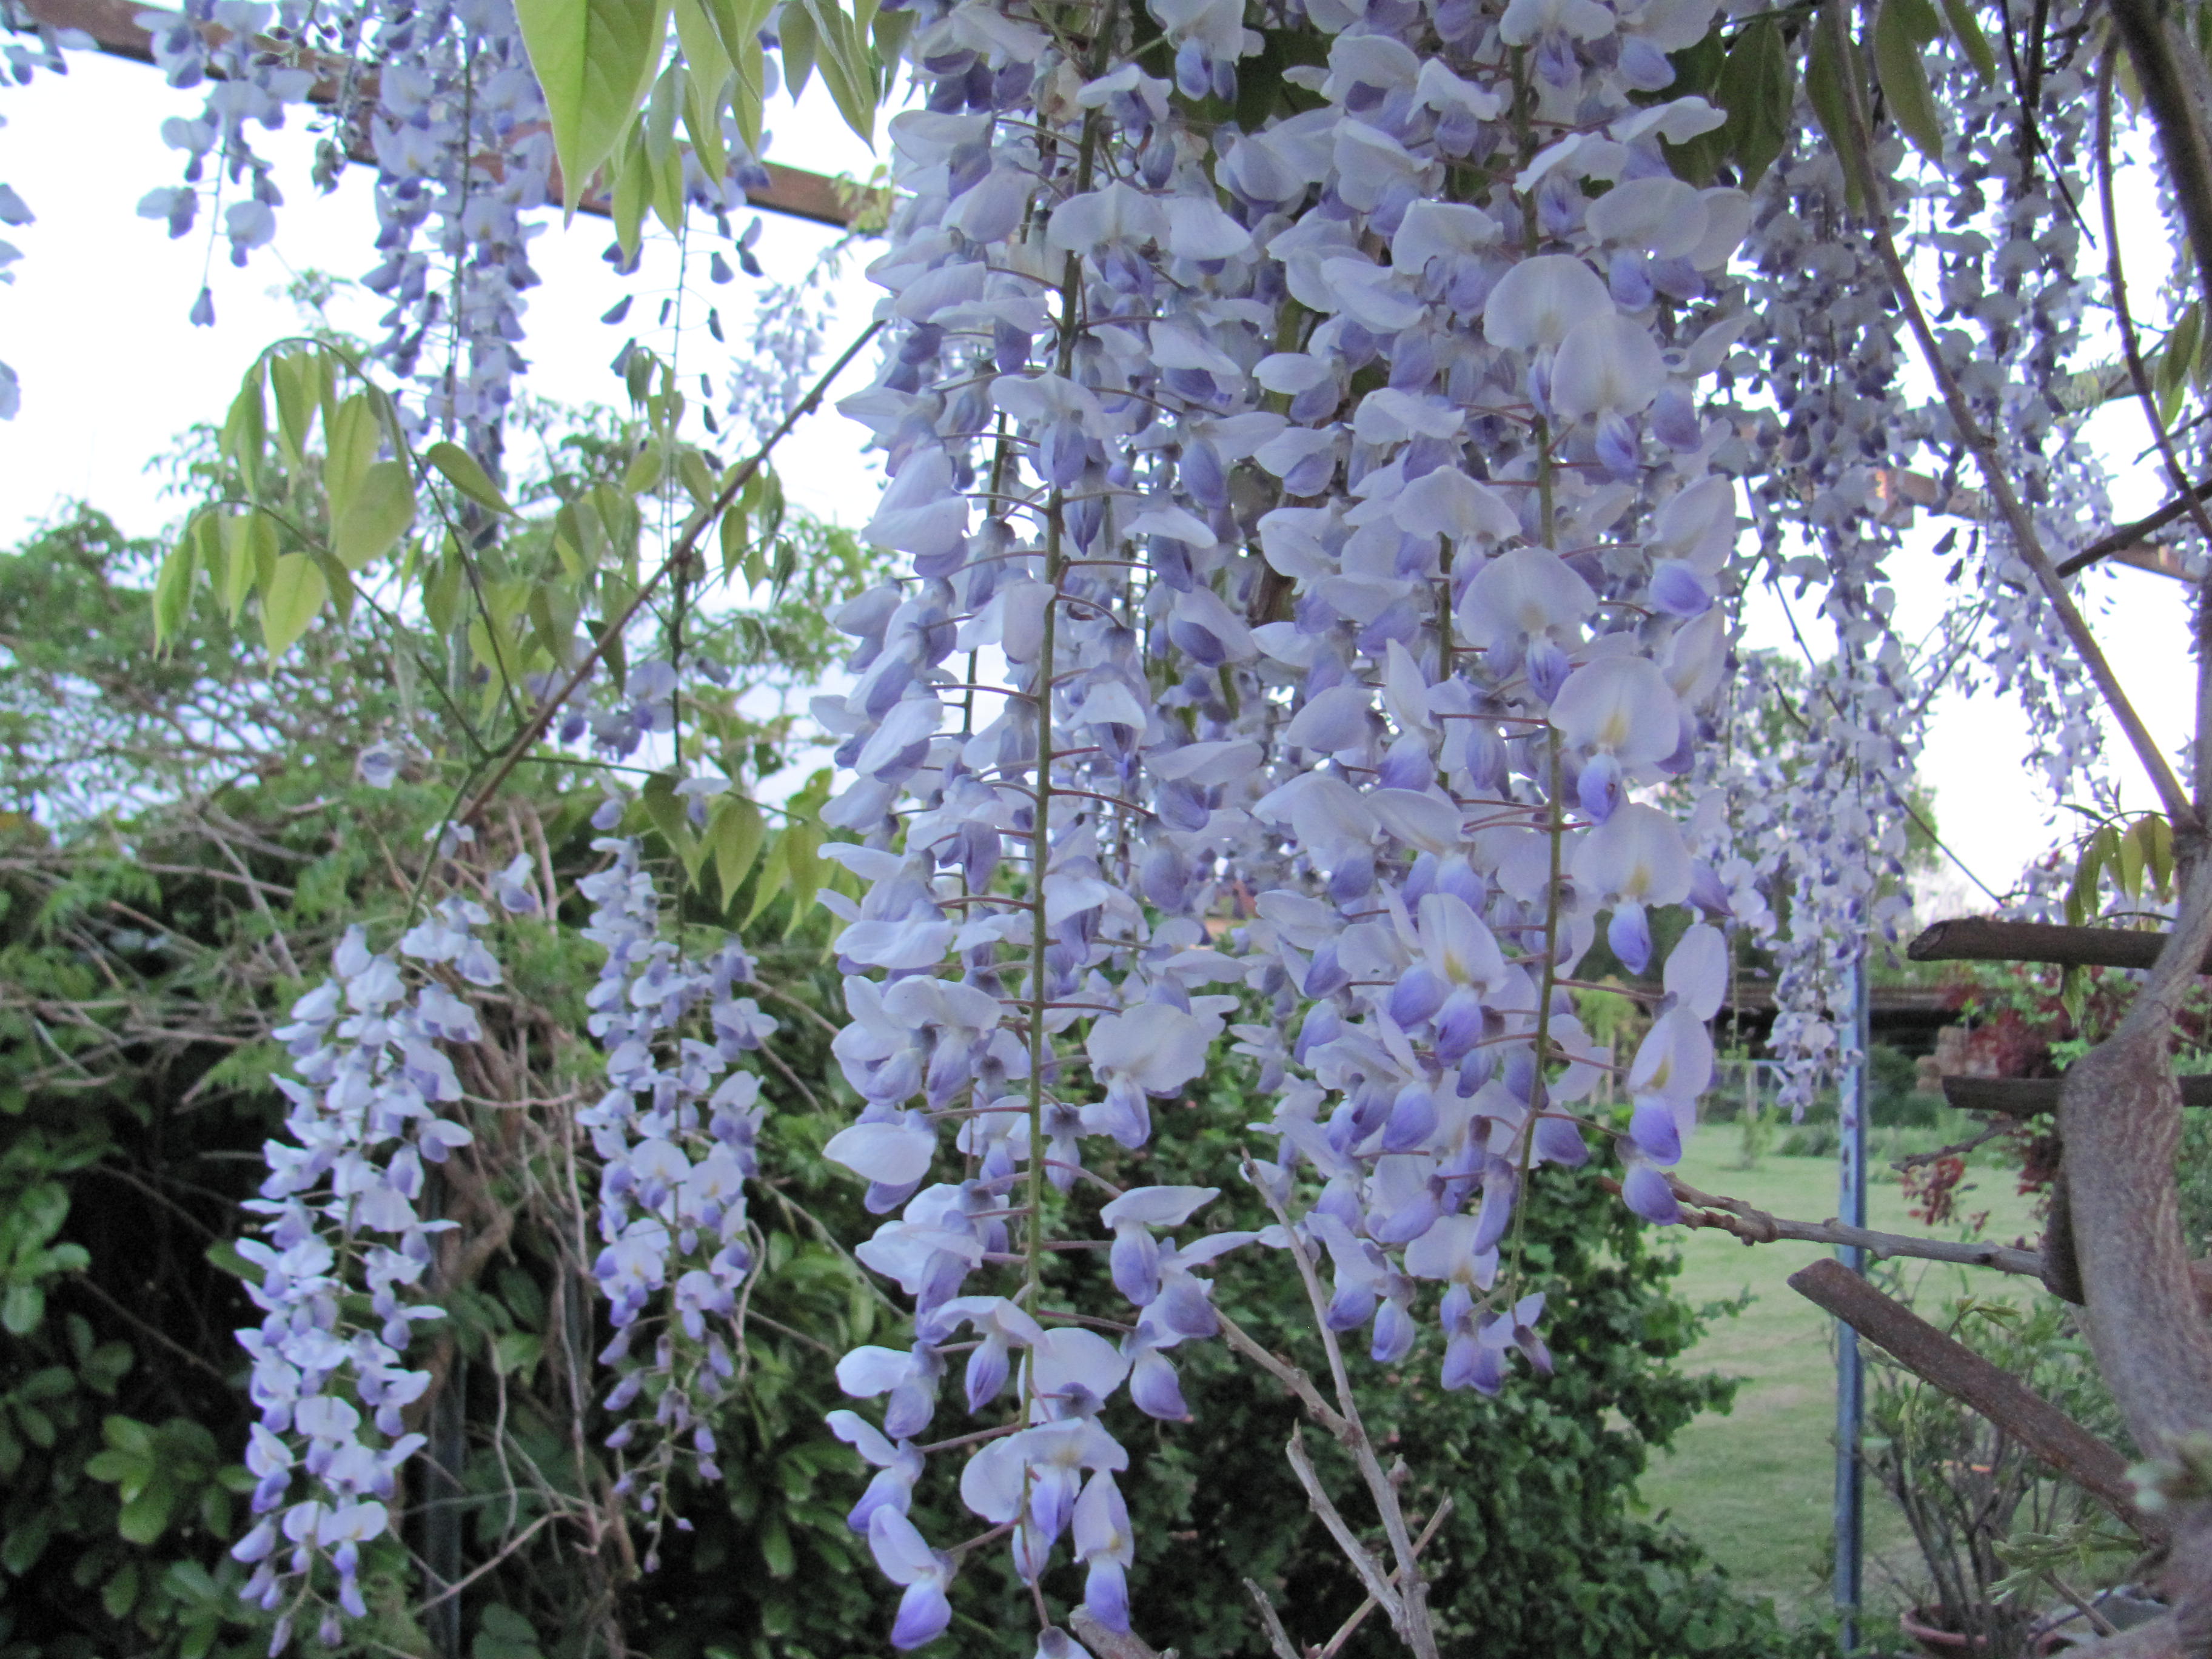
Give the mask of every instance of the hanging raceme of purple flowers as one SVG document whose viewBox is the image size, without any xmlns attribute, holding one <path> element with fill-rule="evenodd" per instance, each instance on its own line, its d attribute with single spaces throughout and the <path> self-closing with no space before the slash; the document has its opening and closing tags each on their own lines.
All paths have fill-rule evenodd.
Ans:
<svg viewBox="0 0 2212 1659">
<path fill-rule="evenodd" d="M 425 1213 L 427 1171 L 473 1137 L 447 1114 L 464 1092 L 446 1046 L 477 1042 L 482 1028 L 469 1002 L 441 978 L 427 976 L 411 994 L 398 959 L 371 951 L 361 927 L 349 930 L 332 957 L 333 976 L 301 999 L 276 1036 L 287 1046 L 297 1076 L 274 1079 L 290 1102 L 284 1140 L 265 1144 L 269 1175 L 246 1209 L 266 1218 L 238 1250 L 262 1275 L 247 1291 L 265 1317 L 238 1335 L 252 1360 L 249 1392 L 258 1415 L 247 1451 L 256 1522 L 231 1553 L 254 1569 L 242 1593 L 277 1618 L 270 1652 L 282 1651 L 296 1625 L 313 1614 L 325 1646 L 337 1642 L 341 1615 L 364 1616 L 360 1552 L 387 1531 L 398 1468 L 425 1440 L 404 1429 L 404 1411 L 426 1392 L 431 1373 L 406 1364 L 414 1326 L 444 1316 L 432 1302 L 435 1236 L 457 1224 Z M 447 969 L 471 986 L 497 986 L 502 972 L 476 933 L 490 917 L 471 900 L 451 898 L 400 939 L 400 957 Z M 345 1304 L 365 1296 L 370 1317 L 357 1322 Z"/>
<path fill-rule="evenodd" d="M 659 934 L 659 902 L 635 842 L 608 838 L 595 843 L 612 861 L 579 885 L 593 908 L 584 936 L 607 952 L 598 983 L 587 995 L 589 1030 L 606 1052 L 607 1092 L 576 1116 L 600 1162 L 599 1226 L 604 1246 L 593 1266 L 616 1334 L 599 1359 L 617 1374 L 604 1404 L 621 1419 L 607 1440 L 625 1464 L 616 1489 L 658 1517 L 667 1479 L 681 1458 L 702 1479 L 720 1478 L 709 1415 L 737 1372 L 726 1331 L 755 1258 L 743 1183 L 759 1173 L 755 1145 L 763 1110 L 757 1077 L 730 1065 L 776 1031 L 778 1023 L 737 990 L 753 978 L 750 962 L 733 939 L 702 963 L 690 961 Z"/>
<path fill-rule="evenodd" d="M 1426 1320 L 1443 1329 L 1445 1385 L 1497 1389 L 1516 1350 L 1542 1368 L 1541 1297 L 1513 1248 L 1516 1206 L 1545 1163 L 1582 1164 L 1598 1060 L 1563 984 L 1600 934 L 1631 970 L 1662 969 L 1668 999 L 1626 1071 L 1633 1115 L 1617 1140 L 1627 1202 L 1654 1220 L 1677 1214 L 1664 1173 L 1712 1063 L 1706 1029 L 1727 977 L 1719 931 L 1693 925 L 1662 963 L 1652 945 L 1656 910 L 1724 896 L 1648 789 L 1684 772 L 1727 662 L 1720 589 L 1735 538 L 1735 489 L 1713 465 L 1730 428 L 1698 418 L 1698 387 L 1734 341 L 1722 272 L 1751 220 L 1746 197 L 1676 180 L 1660 151 L 1722 118 L 1698 98 L 1638 104 L 1711 21 L 1710 7 L 1308 5 L 1328 61 L 1288 73 L 1316 106 L 1254 131 L 1186 122 L 1176 96 L 1232 95 L 1258 38 L 1224 6 L 1153 5 L 1174 57 L 1134 57 L 1126 15 L 1078 58 L 1020 6 L 971 3 L 922 15 L 908 52 L 927 105 L 890 123 L 902 201 L 873 275 L 899 327 L 878 384 L 842 405 L 873 430 L 892 478 L 867 535 L 907 556 L 910 576 L 848 607 L 854 689 L 817 704 L 850 779 L 823 816 L 864 842 L 839 854 L 868 888 L 837 942 L 852 1020 L 836 1052 L 865 1109 L 830 1145 L 886 1218 L 860 1255 L 914 1299 L 915 1343 L 849 1354 L 839 1381 L 882 1413 L 834 1419 L 878 1474 L 852 1518 L 902 1595 L 893 1643 L 915 1647 L 945 1628 L 954 1561 L 921 1537 L 906 1513 L 945 1406 L 1004 1430 L 959 1468 L 958 1491 L 1034 1584 L 1066 1547 L 1099 1620 L 1125 1629 L 1128 1527 L 1114 1479 L 1128 1460 L 1100 1415 L 1120 1389 L 1156 1418 L 1184 1416 L 1171 1350 L 1217 1334 L 1206 1270 L 1227 1251 L 1290 1237 L 1197 1232 L 1216 1188 L 1146 1187 L 1102 1194 L 1095 1232 L 1111 1245 L 1118 1343 L 1052 1312 L 1042 1229 L 1047 1185 L 1089 1213 L 1092 1148 L 1146 1146 L 1155 1101 L 1187 1091 L 1224 1041 L 1258 1063 L 1273 1155 L 1246 1172 L 1279 1207 L 1302 1178 L 1321 1186 L 1297 1236 L 1334 1273 L 1329 1324 L 1396 1360 Z"/>
</svg>

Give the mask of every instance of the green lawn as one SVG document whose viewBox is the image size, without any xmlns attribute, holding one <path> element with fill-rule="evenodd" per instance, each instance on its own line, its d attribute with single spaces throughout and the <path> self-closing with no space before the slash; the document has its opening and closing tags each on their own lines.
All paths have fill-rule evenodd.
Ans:
<svg viewBox="0 0 2212 1659">
<path fill-rule="evenodd" d="M 1702 1417 L 1679 1434 L 1671 1452 L 1659 1454 L 1641 1485 L 1642 1498 L 1704 1545 L 1746 1589 L 1771 1596 L 1786 1614 L 1825 1599 L 1833 1489 L 1833 1347 L 1829 1319 L 1786 1286 L 1786 1276 L 1824 1252 L 1814 1245 L 1784 1243 L 1751 1249 L 1714 1230 L 1682 1234 L 1681 1292 L 1693 1303 L 1724 1301 L 1748 1291 L 1753 1299 L 1740 1316 L 1720 1318 L 1684 1361 L 1686 1369 L 1743 1378 L 1732 1414 Z M 1684 1156 L 1681 1177 L 1701 1190 L 1742 1198 L 1778 1215 L 1817 1221 L 1837 1212 L 1834 1159 L 1767 1156 L 1755 1170 L 1741 1170 L 1740 1133 L 1730 1124 L 1702 1128 Z M 1914 1559 L 1910 1537 L 1886 1495 L 1870 1485 L 1867 1495 L 1869 1605 L 1888 1601 L 1889 1580 L 1871 1558 L 1886 1554 L 1908 1571 Z M 2032 1201 L 2017 1196 L 2003 1173 L 1977 1171 L 1979 1186 L 1961 1196 L 1961 1211 L 1991 1211 L 1990 1237 L 2033 1236 Z M 1897 1178 L 1881 1155 L 1872 1158 L 1869 1225 L 1888 1231 L 1924 1231 L 1908 1220 Z M 1986 1272 L 1928 1265 L 1921 1270 L 1923 1305 L 1972 1285 L 1979 1294 L 2000 1293 L 2018 1283 Z"/>
</svg>

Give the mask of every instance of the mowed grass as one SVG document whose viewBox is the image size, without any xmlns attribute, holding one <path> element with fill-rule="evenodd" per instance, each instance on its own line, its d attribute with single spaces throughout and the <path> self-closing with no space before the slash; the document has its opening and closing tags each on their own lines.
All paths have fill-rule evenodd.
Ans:
<svg viewBox="0 0 2212 1659">
<path fill-rule="evenodd" d="M 1788 1241 L 1751 1249 L 1714 1230 L 1682 1234 L 1680 1292 L 1694 1304 L 1752 1297 L 1741 1314 L 1715 1319 L 1704 1340 L 1681 1360 L 1684 1369 L 1741 1378 L 1732 1414 L 1706 1414 L 1682 1430 L 1670 1451 L 1656 1455 L 1639 1488 L 1644 1501 L 1703 1545 L 1745 1591 L 1771 1596 L 1786 1616 L 1825 1601 L 1832 1534 L 1834 1462 L 1834 1349 L 1829 1318 L 1786 1285 L 1787 1276 L 1827 1250 Z M 1766 1155 L 1755 1169 L 1742 1170 L 1740 1131 L 1732 1123 L 1702 1127 L 1686 1152 L 1680 1174 L 1700 1190 L 1741 1198 L 1780 1216 L 1818 1221 L 1838 1212 L 1835 1159 Z M 1891 1578 L 1875 1562 L 1886 1557 L 1909 1579 L 1917 1564 L 1909 1533 L 1887 1496 L 1869 1481 L 1866 1494 L 1869 1605 L 1891 1601 Z M 2033 1237 L 2033 1200 L 2020 1197 L 2004 1172 L 1975 1170 L 1960 1202 L 1961 1213 L 1989 1210 L 1988 1237 Z M 1919 1282 L 1914 1301 L 1940 1322 L 1939 1304 L 1971 1287 L 1977 1295 L 2027 1294 L 2017 1282 L 1993 1273 L 1936 1264 L 1911 1264 Z M 1881 1153 L 1869 1158 L 1869 1225 L 1876 1230 L 1927 1232 L 1909 1218 L 1897 1176 Z"/>
</svg>

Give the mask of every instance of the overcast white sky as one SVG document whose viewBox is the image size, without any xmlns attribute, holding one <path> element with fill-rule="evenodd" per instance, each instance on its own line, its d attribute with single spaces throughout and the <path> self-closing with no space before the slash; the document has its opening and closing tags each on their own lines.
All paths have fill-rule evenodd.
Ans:
<svg viewBox="0 0 2212 1659">
<path fill-rule="evenodd" d="M 161 119 L 198 109 L 198 97 L 167 88 L 151 69 L 76 53 L 67 79 L 46 77 L 0 100 L 0 181 L 14 185 L 38 220 L 6 234 L 23 252 L 13 287 L 0 287 L 0 353 L 22 380 L 22 414 L 0 427 L 0 546 L 72 498 L 89 499 L 133 533 L 155 533 L 176 515 L 146 465 L 193 421 L 218 420 L 257 350 L 298 325 L 281 289 L 289 270 L 356 276 L 371 264 L 370 176 L 356 170 L 327 198 L 306 183 L 311 140 L 301 128 L 267 136 L 287 197 L 276 242 L 235 270 L 220 248 L 210 261 L 204 226 L 179 242 L 134 210 L 146 190 L 177 181 L 179 156 L 160 143 Z M 1999 890 L 2052 839 L 2050 806 L 2024 769 L 2025 722 L 2008 702 L 1945 696 L 1923 763 L 1945 838 L 1977 873 Z M 629 331 L 650 320 L 654 300 L 641 295 L 623 328 L 598 320 L 627 289 L 599 257 L 611 235 L 606 222 L 580 217 L 567 230 L 551 222 L 532 255 L 542 277 L 526 319 L 533 391 L 566 402 L 614 401 L 620 391 L 607 366 Z M 2164 578 L 2122 568 L 2089 579 L 2086 598 L 2119 671 L 2154 731 L 2170 746 L 2181 743 L 2194 697 L 2184 588 Z M 860 453 L 860 431 L 825 410 L 787 440 L 777 462 L 791 498 L 823 516 L 852 525 L 865 520 L 878 480 Z M 866 173 L 873 159 L 812 88 L 799 108 L 772 112 L 772 158 L 819 172 Z M 773 278 L 799 275 L 830 238 L 823 228 L 770 216 L 757 252 Z M 1940 609 L 1943 564 L 1925 552 L 1904 556 L 1892 567 L 1909 633 L 1927 626 Z M 860 255 L 837 288 L 844 337 L 865 321 L 877 292 L 860 277 Z M 2163 497 L 2154 465 L 2130 467 L 2120 483 L 2122 511 L 2145 511 Z M 2101 418 L 2113 454 L 2131 457 L 2144 438 L 2136 410 L 2122 405 Z M 746 337 L 751 284 L 742 279 L 716 292 L 732 346 Z M 1777 605 L 1764 597 L 1752 605 L 1753 644 L 1790 644 Z M 216 326 L 193 330 L 185 319 L 204 274 L 214 287 Z M 685 344 L 687 375 L 720 371 L 702 334 Z M 367 335 L 382 306 L 363 295 L 340 319 Z M 2139 772 L 2121 762 L 2135 805 L 2153 804 Z M 1975 903 L 1963 882 L 1938 904 L 1945 912 Z M 1925 519 L 1915 541 L 1923 549 L 1944 526 Z M 1800 610 L 1816 650 L 1827 648 L 1807 608 Z M 672 270 L 672 258 L 648 258 L 647 274 Z M 863 383 L 866 364 L 855 365 L 847 390 Z"/>
</svg>

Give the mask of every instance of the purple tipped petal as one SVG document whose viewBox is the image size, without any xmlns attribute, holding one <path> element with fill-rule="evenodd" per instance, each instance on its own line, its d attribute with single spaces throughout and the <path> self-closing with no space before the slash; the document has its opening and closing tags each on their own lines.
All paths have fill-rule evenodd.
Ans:
<svg viewBox="0 0 2212 1659">
<path fill-rule="evenodd" d="M 951 1622 L 951 1610 L 943 1585 L 933 1577 L 920 1579 L 908 1587 L 902 1599 L 890 1638 L 892 1646 L 904 1651 L 927 1644 L 942 1634 Z"/>
<path fill-rule="evenodd" d="M 1631 974 L 1641 975 L 1648 967 L 1653 947 L 1647 915 L 1642 904 L 1624 902 L 1615 907 L 1607 927 L 1607 943 L 1614 954 Z"/>
<path fill-rule="evenodd" d="M 1110 1559 L 1097 1558 L 1091 1562 L 1085 1587 L 1085 1607 L 1099 1624 L 1109 1629 L 1126 1633 L 1130 1628 L 1126 1577 L 1122 1565 Z"/>
<path fill-rule="evenodd" d="M 1536 1158 L 1570 1168 L 1579 1167 L 1588 1160 L 1589 1151 L 1578 1128 L 1571 1121 L 1554 1116 L 1540 1116 L 1534 1132 Z"/>
<path fill-rule="evenodd" d="M 1370 1358 L 1376 1364 L 1390 1364 L 1401 1361 L 1413 1347 L 1418 1332 L 1408 1311 L 1395 1300 L 1385 1300 L 1377 1310 L 1370 1350 Z"/>
<path fill-rule="evenodd" d="M 1423 963 L 1413 965 L 1393 988 L 1389 1003 L 1390 1017 L 1402 1028 L 1411 1028 L 1427 1021 L 1443 1004 L 1451 988 Z"/>
<path fill-rule="evenodd" d="M 1009 1375 L 1010 1362 L 1007 1346 L 1002 1340 L 987 1339 L 972 1352 L 964 1376 L 968 1408 L 972 1416 L 999 1395 Z"/>
<path fill-rule="evenodd" d="M 1648 1096 L 1637 1098 L 1631 1119 L 1630 1137 L 1653 1164 L 1670 1166 L 1680 1160 L 1681 1150 L 1680 1127 L 1672 1107 L 1662 1098 Z"/>
<path fill-rule="evenodd" d="M 1180 1390 L 1178 1376 L 1172 1364 L 1157 1352 L 1148 1350 L 1138 1355 L 1132 1366 L 1128 1386 L 1130 1397 L 1139 1409 L 1153 1418 L 1166 1421 L 1188 1421 L 1190 1414 Z"/>
<path fill-rule="evenodd" d="M 1595 823 L 1601 823 L 1610 817 L 1622 799 L 1625 786 L 1618 758 L 1608 753 L 1595 755 L 1582 769 L 1577 778 L 1577 794 L 1581 809 Z"/>
<path fill-rule="evenodd" d="M 1622 1198 L 1632 1212 L 1657 1224 L 1675 1224 L 1682 1219 L 1680 1206 L 1662 1170 L 1646 1164 L 1632 1165 L 1622 1181 Z"/>
</svg>

